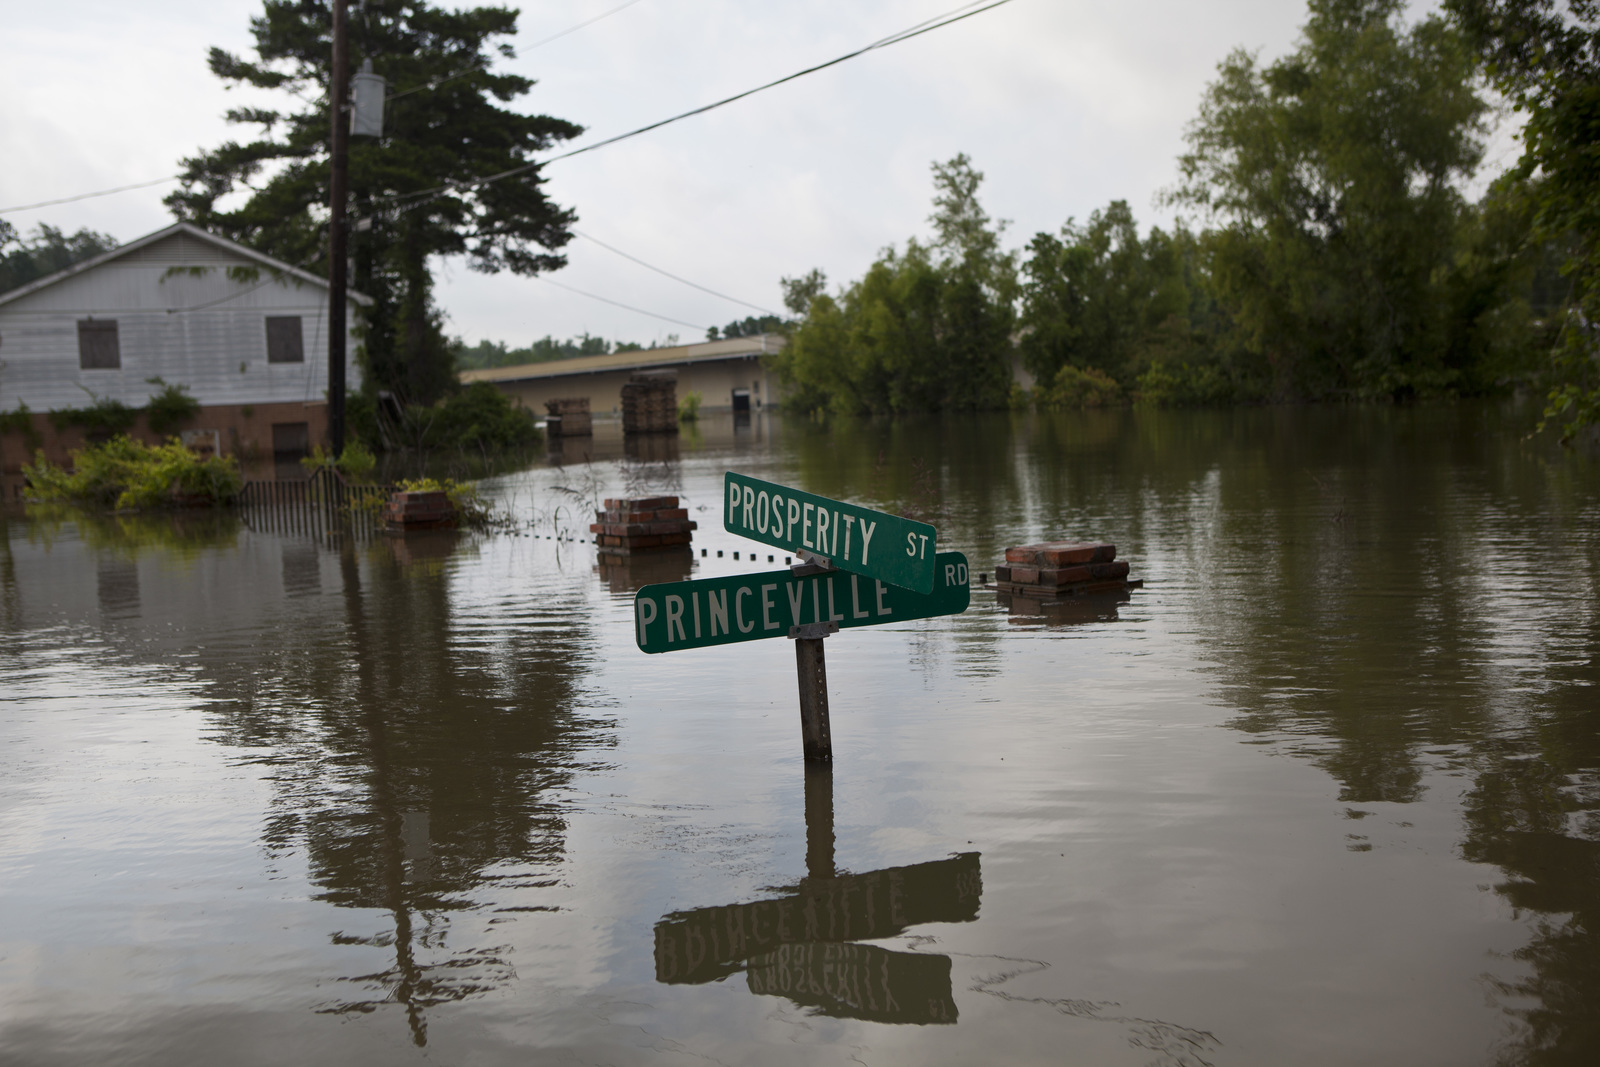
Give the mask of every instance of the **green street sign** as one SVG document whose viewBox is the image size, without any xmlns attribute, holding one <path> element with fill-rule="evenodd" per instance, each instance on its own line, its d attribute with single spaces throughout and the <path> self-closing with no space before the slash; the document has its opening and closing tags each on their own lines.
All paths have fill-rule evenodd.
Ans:
<svg viewBox="0 0 1600 1067">
<path fill-rule="evenodd" d="M 797 554 L 805 551 L 829 560 L 833 567 L 925 594 L 934 593 L 936 568 L 936 530 L 932 525 L 834 500 L 731 472 L 725 475 L 725 530 Z"/>
<path fill-rule="evenodd" d="M 886 624 L 965 612 L 970 600 L 968 560 L 961 552 L 941 552 L 932 560 L 937 580 L 933 593 L 924 595 L 847 572 L 836 571 L 797 577 L 785 570 L 644 586 L 635 596 L 635 626 L 638 648 L 651 654 L 791 635 L 791 629 L 812 624 L 832 623 L 841 628 Z"/>
</svg>

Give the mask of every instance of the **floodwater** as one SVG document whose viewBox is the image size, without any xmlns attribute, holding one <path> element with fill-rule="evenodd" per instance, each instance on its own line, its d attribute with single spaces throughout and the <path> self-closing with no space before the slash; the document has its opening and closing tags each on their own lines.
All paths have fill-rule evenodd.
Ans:
<svg viewBox="0 0 1600 1067">
<path fill-rule="evenodd" d="M 147 1064 L 1595 1064 L 1600 1048 L 1600 464 L 1521 437 L 1529 412 L 1467 405 L 1441 408 L 1130 412 L 886 422 L 710 421 L 672 446 L 608 441 L 484 484 L 521 527 L 486 534 L 331 538 L 200 516 L 176 520 L 9 513 L 0 563 L 0 1062 L 10 1065 Z M 844 632 L 826 642 L 835 767 L 808 775 L 802 763 L 793 648 L 782 639 L 646 657 L 634 645 L 629 598 L 640 583 L 766 569 L 769 550 L 722 532 L 719 488 L 727 468 L 935 522 L 941 544 L 990 574 L 1006 546 L 1053 536 L 1113 540 L 1144 588 L 1045 617 L 1012 614 L 980 587 L 965 615 Z M 597 497 L 678 491 L 700 523 L 693 559 L 598 570 L 584 510 Z"/>
</svg>

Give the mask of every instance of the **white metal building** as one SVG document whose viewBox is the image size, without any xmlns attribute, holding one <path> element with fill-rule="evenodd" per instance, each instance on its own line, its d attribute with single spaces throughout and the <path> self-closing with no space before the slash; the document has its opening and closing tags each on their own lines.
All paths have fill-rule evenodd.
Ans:
<svg viewBox="0 0 1600 1067">
<path fill-rule="evenodd" d="M 223 450 L 251 454 L 292 451 L 291 445 L 319 442 L 326 434 L 327 324 L 328 285 L 324 279 L 186 223 L 179 223 L 0 296 L 0 411 L 15 411 L 20 403 L 35 412 L 35 436 L 54 460 L 82 441 L 71 433 L 58 433 L 46 412 L 86 407 L 103 397 L 140 408 L 158 388 L 149 379 L 185 386 L 202 407 L 194 428 L 217 430 Z M 353 335 L 346 338 L 347 380 L 352 391 L 360 386 Z M 19 432 L 4 433 L 5 470 L 15 470 Z M 351 293 L 352 303 L 368 303 L 367 298 Z"/>
</svg>

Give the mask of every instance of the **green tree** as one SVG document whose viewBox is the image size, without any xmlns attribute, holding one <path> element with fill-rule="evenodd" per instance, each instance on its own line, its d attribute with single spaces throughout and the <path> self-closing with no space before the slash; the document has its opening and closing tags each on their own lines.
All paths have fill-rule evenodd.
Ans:
<svg viewBox="0 0 1600 1067">
<path fill-rule="evenodd" d="M 0 219 L 0 293 L 21 287 L 82 261 L 114 249 L 119 244 L 112 236 L 83 228 L 70 236 L 60 229 L 41 223 L 35 229 L 31 237 L 23 238 L 10 223 Z"/>
<path fill-rule="evenodd" d="M 1212 290 L 1234 324 L 1230 339 L 1240 357 L 1240 370 L 1278 397 L 1396 396 L 1460 389 L 1469 352 L 1449 345 L 1444 286 L 1456 256 L 1464 205 L 1458 186 L 1480 162 L 1484 103 L 1474 88 L 1472 58 L 1450 26 L 1433 15 L 1402 26 L 1399 0 L 1312 0 L 1302 39 L 1290 56 L 1264 67 L 1242 50 L 1223 61 L 1190 128 L 1174 202 L 1203 211 L 1219 225 L 1203 239 Z"/>
<path fill-rule="evenodd" d="M 748 316 L 742 320 L 735 320 L 720 328 L 713 326 L 708 329 L 707 340 L 715 340 L 720 338 L 731 339 L 757 336 L 765 333 L 781 331 L 787 324 L 783 319 L 775 315 L 763 315 L 759 317 Z"/>
<path fill-rule="evenodd" d="M 804 318 L 809 310 L 812 300 L 826 292 L 827 281 L 825 273 L 819 269 L 815 269 L 797 278 L 783 277 L 780 282 L 786 309 L 797 319 Z"/>
<path fill-rule="evenodd" d="M 825 279 L 818 270 L 800 279 L 784 279 L 785 301 L 790 310 L 804 315 L 787 347 L 775 362 L 791 388 L 786 403 L 803 410 L 829 409 L 849 413 L 964 410 L 1004 407 L 1009 396 L 1012 307 L 1016 286 L 1014 254 L 1000 251 L 1001 224 L 991 221 L 976 197 L 983 175 L 962 155 L 933 167 L 935 182 L 934 242 L 926 245 L 912 238 L 902 254 L 887 248 L 861 279 L 848 286 L 837 298 L 825 294 Z"/>
<path fill-rule="evenodd" d="M 1600 152 L 1600 3 L 1590 0 L 1446 0 L 1445 6 L 1486 61 L 1491 79 L 1528 118 L 1522 133 L 1524 153 L 1512 175 L 1531 212 L 1534 238 L 1560 250 L 1571 285 L 1572 304 L 1553 317 L 1560 335 L 1553 347 L 1555 379 L 1545 417 L 1562 424 L 1564 440 L 1600 421 L 1600 350 L 1594 326 L 1600 319 Z"/>
<path fill-rule="evenodd" d="M 584 356 L 606 354 L 613 350 L 612 343 L 603 338 L 584 333 L 578 337 L 558 341 L 549 335 L 524 348 L 511 349 L 503 342 L 481 341 L 475 346 L 467 346 L 463 340 L 455 339 L 450 343 L 455 364 L 463 370 L 512 366 Z"/>
<path fill-rule="evenodd" d="M 408 402 L 428 403 L 456 387 L 450 351 L 433 298 L 429 257 L 463 254 L 473 270 L 533 274 L 565 265 L 560 254 L 576 216 L 546 199 L 537 167 L 510 180 L 477 185 L 479 179 L 528 164 L 534 154 L 581 132 L 581 127 L 549 116 L 520 114 L 500 106 L 530 91 L 531 79 L 488 71 L 492 58 L 513 56 L 510 46 L 493 41 L 515 34 L 517 12 L 501 6 L 443 10 L 420 0 L 366 0 L 349 20 L 352 70 L 368 59 L 391 86 L 382 139 L 352 138 L 349 152 L 350 212 L 371 226 L 351 232 L 352 286 L 376 300 L 366 313 L 364 354 L 369 384 L 391 390 Z M 284 111 L 243 107 L 227 112 L 229 121 L 257 129 L 253 140 L 231 141 L 183 161 L 183 186 L 166 200 L 175 214 L 309 270 L 326 270 L 329 152 L 328 89 L 332 18 L 327 0 L 264 0 L 263 13 L 252 21 L 255 57 L 252 61 L 212 48 L 209 67 L 224 82 L 282 91 L 290 96 Z M 249 194 L 237 208 L 220 206 L 225 197 L 242 192 Z"/>
<path fill-rule="evenodd" d="M 1197 266 L 1194 238 L 1181 228 L 1170 235 L 1155 227 L 1142 239 L 1128 203 L 1120 200 L 1092 213 L 1084 226 L 1068 219 L 1059 236 L 1041 233 L 1031 240 L 1022 270 L 1021 350 L 1025 364 L 1038 381 L 1048 389 L 1066 367 L 1100 372 L 1128 389 L 1152 362 L 1190 363 L 1205 358 L 1196 335 L 1196 319 L 1203 317 L 1204 285 L 1192 284 Z"/>
</svg>

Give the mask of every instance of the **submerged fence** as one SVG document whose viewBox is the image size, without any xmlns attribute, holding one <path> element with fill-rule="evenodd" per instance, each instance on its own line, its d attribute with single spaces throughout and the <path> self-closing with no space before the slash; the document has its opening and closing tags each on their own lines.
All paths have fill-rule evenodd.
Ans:
<svg viewBox="0 0 1600 1067">
<path fill-rule="evenodd" d="M 332 468 L 319 468 L 307 480 L 258 480 L 245 482 L 237 498 L 241 516 L 248 527 L 263 531 L 317 535 L 346 530 L 360 537 L 372 536 L 383 528 L 382 507 L 394 487 L 372 484 L 352 484 Z"/>
</svg>

